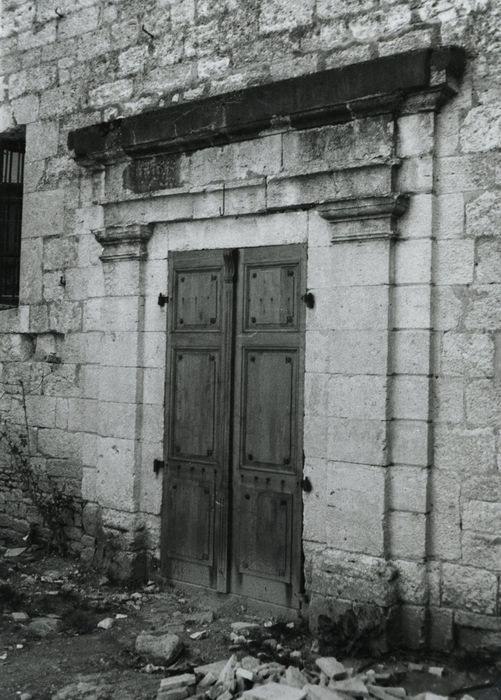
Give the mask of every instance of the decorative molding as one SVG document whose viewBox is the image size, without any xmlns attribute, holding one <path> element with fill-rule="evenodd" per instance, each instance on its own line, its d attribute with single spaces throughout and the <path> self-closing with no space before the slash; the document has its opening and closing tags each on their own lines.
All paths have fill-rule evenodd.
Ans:
<svg viewBox="0 0 501 700">
<path fill-rule="evenodd" d="M 395 222 L 407 209 L 410 196 L 402 194 L 395 194 L 386 196 L 341 200 L 320 205 L 317 210 L 321 217 L 333 225 L 331 243 L 350 241 L 389 239 L 396 236 Z"/>
<path fill-rule="evenodd" d="M 135 224 L 127 226 L 111 226 L 93 231 L 96 240 L 104 247 L 100 257 L 103 262 L 114 262 L 124 260 L 144 260 L 147 256 L 147 243 L 151 236 L 152 232 L 152 226 Z"/>
<path fill-rule="evenodd" d="M 78 163 L 87 166 L 108 162 L 128 156 L 134 159 L 157 154 L 176 154 L 258 137 L 264 129 L 303 129 L 344 122 L 363 116 L 400 113 L 405 102 L 413 95 L 422 95 L 416 104 L 417 109 L 423 109 L 423 96 L 432 92 L 431 107 L 437 108 L 453 94 L 464 70 L 465 51 L 457 47 L 444 47 L 439 49 L 420 49 L 252 87 L 224 94 L 173 105 L 121 119 L 80 128 L 69 133 L 68 146 Z M 411 102 L 407 102 L 406 110 L 411 108 Z"/>
</svg>

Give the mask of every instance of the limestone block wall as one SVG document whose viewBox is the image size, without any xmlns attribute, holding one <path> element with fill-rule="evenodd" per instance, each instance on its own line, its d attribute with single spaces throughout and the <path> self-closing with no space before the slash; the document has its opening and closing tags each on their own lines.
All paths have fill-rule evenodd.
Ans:
<svg viewBox="0 0 501 700">
<path fill-rule="evenodd" d="M 25 387 L 34 464 L 66 481 L 81 503 L 67 527 L 73 549 L 91 558 L 95 550 L 97 504 L 104 527 L 130 549 L 158 548 L 161 479 L 152 473 L 152 459 L 162 456 L 165 313 L 155 301 L 166 288 L 167 250 L 308 241 L 309 283 L 319 301 L 307 318 L 305 469 L 314 482 L 330 485 L 305 497 L 305 543 L 307 581 L 312 610 L 362 601 L 388 608 L 400 601 L 406 643 L 418 646 L 426 641 L 426 610 L 431 611 L 428 641 L 435 647 L 497 645 L 501 642 L 500 602 L 499 353 L 501 295 L 500 200 L 499 195 L 501 2 L 489 0 L 367 0 L 357 3 L 329 0 L 303 2 L 224 0 L 59 2 L 60 19 L 51 3 L 2 0 L 0 28 L 0 133 L 21 127 L 27 132 L 20 306 L 0 311 L 0 414 L 13 425 L 24 426 L 19 380 Z M 457 95 L 437 113 L 405 114 L 395 123 L 380 117 L 304 133 L 281 130 L 260 139 L 181 157 L 178 170 L 162 172 L 164 196 L 144 196 L 133 182 L 140 178 L 126 162 L 89 172 L 76 165 L 66 147 L 69 130 L 164 105 L 407 50 L 457 42 L 469 51 L 468 70 Z M 331 242 L 334 227 L 314 210 L 254 217 L 253 210 L 298 201 L 298 187 L 288 177 L 318 171 L 315 187 L 303 183 L 299 197 L 308 204 L 322 199 L 322 170 L 336 169 L 335 197 L 374 196 L 388 187 L 376 166 L 393 163 L 394 190 L 409 194 L 409 207 L 398 221 L 398 241 Z M 154 223 L 144 261 L 101 261 L 96 229 Z M 2 454 L 0 458 L 0 526 L 7 535 L 24 534 L 36 515 Z M 347 169 L 363 165 L 365 185 L 355 185 Z M 364 311 L 354 322 L 351 309 Z"/>
</svg>

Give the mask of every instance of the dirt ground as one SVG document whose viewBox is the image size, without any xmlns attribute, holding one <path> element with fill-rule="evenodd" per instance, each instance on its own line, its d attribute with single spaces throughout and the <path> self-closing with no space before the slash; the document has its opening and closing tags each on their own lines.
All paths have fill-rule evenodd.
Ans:
<svg viewBox="0 0 501 700">
<path fill-rule="evenodd" d="M 151 583 L 137 590 L 117 587 L 97 572 L 82 569 L 75 561 L 46 556 L 41 550 L 31 548 L 16 557 L 0 555 L 0 700 L 46 700 L 57 696 L 57 700 L 155 700 L 161 677 L 193 670 L 198 665 L 227 658 L 240 649 L 238 640 L 231 636 L 231 623 L 237 621 L 257 621 L 262 632 L 246 646 L 245 653 L 306 667 L 321 653 L 328 653 L 300 621 L 292 622 L 271 617 L 246 608 L 239 602 L 190 593 L 157 583 Z M 427 691 L 460 698 L 466 693 L 477 700 L 498 700 L 501 696 L 501 669 L 493 662 L 469 661 L 467 657 L 425 657 L 405 654 L 371 657 L 354 648 L 351 653 L 358 667 L 367 668 L 377 664 L 398 674 L 400 684 L 411 694 Z M 179 636 L 183 643 L 183 651 L 172 666 L 157 667 L 134 652 L 135 639 L 141 631 L 171 632 Z M 429 666 L 445 667 L 442 677 L 429 672 Z M 108 630 L 96 625 L 107 619 Z M 409 664 L 419 664 L 424 668 L 419 669 Z"/>
</svg>

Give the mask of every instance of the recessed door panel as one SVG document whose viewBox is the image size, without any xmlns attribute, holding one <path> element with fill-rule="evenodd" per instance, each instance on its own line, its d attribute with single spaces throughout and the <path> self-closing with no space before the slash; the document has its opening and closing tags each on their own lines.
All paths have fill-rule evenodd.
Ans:
<svg viewBox="0 0 501 700">
<path fill-rule="evenodd" d="M 172 366 L 174 375 L 173 380 L 174 402 L 173 401 L 172 453 L 176 458 L 187 457 L 204 459 L 213 457 L 215 448 L 215 426 L 217 406 L 218 353 L 214 350 L 198 350 L 179 348 L 173 352 Z"/>
<path fill-rule="evenodd" d="M 167 508 L 171 514 L 172 524 L 171 535 L 167 543 L 167 551 L 169 556 L 193 562 L 205 566 L 211 566 L 213 562 L 214 506 L 214 492 L 211 484 L 207 482 L 198 482 L 187 479 L 177 479 L 173 478 L 169 484 Z"/>
<path fill-rule="evenodd" d="M 293 466 L 293 450 L 292 439 L 293 421 L 295 417 L 295 403 L 296 383 L 295 378 L 296 350 L 269 350 L 257 348 L 246 350 L 244 356 L 244 380 L 242 390 L 243 409 L 242 414 L 242 464 L 247 466 L 290 470 Z"/>
<path fill-rule="evenodd" d="M 220 324 L 219 311 L 219 296 L 220 278 L 218 269 L 188 270 L 183 269 L 175 272 L 175 292 L 174 301 L 176 310 L 175 319 L 175 330 L 196 330 L 201 331 L 218 329 Z"/>
<path fill-rule="evenodd" d="M 245 294 L 245 325 L 248 331 L 261 329 L 270 330 L 274 328 L 297 328 L 297 281 L 299 274 L 298 264 L 277 264 L 269 263 L 252 265 L 247 268 L 245 280 L 246 285 Z"/>
<path fill-rule="evenodd" d="M 264 578 L 269 578 L 287 583 L 291 583 L 291 546 L 292 524 L 292 497 L 288 494 L 278 493 L 267 490 L 260 490 L 247 486 L 242 489 L 240 501 L 240 518 L 239 569 L 240 573 Z"/>
</svg>

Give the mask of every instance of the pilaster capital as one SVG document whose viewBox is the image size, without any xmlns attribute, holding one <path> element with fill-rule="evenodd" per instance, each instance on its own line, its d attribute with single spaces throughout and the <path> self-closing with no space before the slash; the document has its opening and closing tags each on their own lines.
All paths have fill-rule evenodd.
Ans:
<svg viewBox="0 0 501 700">
<path fill-rule="evenodd" d="M 149 224 L 144 225 L 140 224 L 134 224 L 127 226 L 111 226 L 93 231 L 96 240 L 104 247 L 100 257 L 103 262 L 113 262 L 123 260 L 144 260 L 147 256 L 147 243 L 151 236 L 153 227 Z"/>
<path fill-rule="evenodd" d="M 408 195 L 397 194 L 392 195 L 341 200 L 323 204 L 318 207 L 318 212 L 320 216 L 333 225 L 331 243 L 350 241 L 389 239 L 396 237 L 395 221 L 407 210 L 409 199 Z"/>
</svg>

